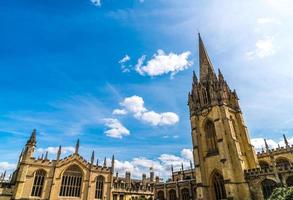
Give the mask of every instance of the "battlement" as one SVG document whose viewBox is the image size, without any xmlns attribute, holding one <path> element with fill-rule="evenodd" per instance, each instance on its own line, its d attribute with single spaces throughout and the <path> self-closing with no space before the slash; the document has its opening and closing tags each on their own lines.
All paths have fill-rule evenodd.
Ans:
<svg viewBox="0 0 293 200">
<path fill-rule="evenodd" d="M 272 166 L 271 166 L 264 168 L 256 168 L 245 170 L 244 171 L 246 179 L 249 178 L 253 177 L 257 177 L 262 176 L 275 174 L 275 170 L 276 170 L 280 173 L 284 173 L 291 172 L 293 171 L 293 166 L 289 165 L 281 165 L 283 166 L 278 166 L 275 168 Z"/>
<path fill-rule="evenodd" d="M 277 155 L 287 153 L 293 152 L 293 145 L 292 145 L 288 147 L 283 147 L 283 146 L 281 147 L 269 149 L 269 151 L 266 151 L 262 150 L 261 152 L 257 152 L 257 158 L 269 157 L 267 156 L 272 155 Z"/>
</svg>

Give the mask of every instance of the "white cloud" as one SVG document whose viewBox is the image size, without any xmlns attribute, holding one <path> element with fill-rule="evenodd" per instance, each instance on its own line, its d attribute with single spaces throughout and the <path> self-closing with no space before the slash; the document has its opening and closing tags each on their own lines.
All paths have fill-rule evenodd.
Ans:
<svg viewBox="0 0 293 200">
<path fill-rule="evenodd" d="M 101 5 L 101 0 L 90 0 L 95 6 L 100 7 Z"/>
<path fill-rule="evenodd" d="M 179 120 L 179 118 L 177 114 L 171 112 L 161 113 L 157 113 L 153 111 L 147 111 L 149 112 L 145 112 L 141 115 L 140 119 L 145 122 L 150 123 L 150 124 L 155 126 L 162 125 L 171 125 L 176 124 Z"/>
<path fill-rule="evenodd" d="M 115 170 L 120 173 L 120 175 L 125 173 L 127 171 L 131 172 L 133 178 L 141 178 L 142 173 L 146 173 L 147 172 L 152 168 L 155 172 L 155 174 L 160 176 L 161 178 L 165 178 L 165 179 L 170 177 L 171 170 L 171 166 L 172 164 L 175 170 L 179 170 L 181 168 L 181 164 L 183 164 L 185 169 L 189 168 L 190 166 L 190 158 L 192 158 L 193 157 L 189 155 L 191 151 L 191 149 L 183 149 L 181 152 L 181 156 L 178 156 L 170 154 L 163 154 L 154 160 L 143 157 L 140 157 L 134 158 L 130 161 L 123 161 L 115 160 Z"/>
<path fill-rule="evenodd" d="M 172 53 L 166 54 L 163 50 L 159 49 L 156 54 L 154 54 L 151 60 L 147 61 L 147 65 L 143 65 L 146 57 L 145 55 L 138 59 L 138 62 L 135 70 L 141 75 L 157 76 L 165 74 L 171 73 L 171 76 L 173 76 L 180 71 L 184 70 L 188 68 L 192 65 L 192 62 L 188 60 L 191 53 L 188 51 L 181 53 L 183 54 L 177 54 L 179 55 Z"/>
<path fill-rule="evenodd" d="M 193 160 L 193 154 L 191 149 L 184 149 L 181 151 L 181 155 L 184 159 L 185 158 L 189 160 Z"/>
<path fill-rule="evenodd" d="M 131 66 L 132 65 L 127 66 L 126 63 L 131 60 L 130 56 L 126 55 L 118 62 L 121 66 L 122 72 L 130 72 Z"/>
<path fill-rule="evenodd" d="M 135 118 L 142 121 L 152 125 L 154 126 L 173 125 L 179 122 L 179 118 L 177 114 L 172 112 L 170 112 L 158 113 L 154 111 L 150 111 L 144 106 L 144 102 L 143 98 L 135 95 L 130 97 L 126 97 L 120 104 L 123 108 L 124 109 L 116 109 L 112 112 L 116 114 L 121 113 L 125 114 L 129 112 L 133 114 Z"/>
<path fill-rule="evenodd" d="M 59 147 L 50 147 L 46 148 L 38 148 L 37 151 L 38 152 L 42 154 L 46 153 L 48 151 L 49 154 L 57 154 L 57 153 L 59 149 Z M 71 153 L 75 152 L 75 148 L 72 146 L 68 146 L 66 147 L 62 147 L 61 149 L 61 153 L 64 154 Z"/>
<path fill-rule="evenodd" d="M 127 136 L 130 135 L 130 131 L 125 127 L 122 124 L 118 119 L 108 118 L 106 118 L 105 120 L 104 118 L 105 124 L 109 129 L 110 130 L 105 131 L 106 135 L 113 138 L 120 138 L 120 140 L 123 136 Z"/>
<path fill-rule="evenodd" d="M 261 151 L 263 148 L 265 151 L 265 147 L 264 138 L 254 138 L 250 140 L 252 141 L 251 142 L 253 146 L 254 146 L 257 151 Z M 271 139 L 266 139 L 267 143 L 270 148 L 277 148 L 279 144 L 279 146 L 285 146 L 285 143 L 283 139 L 278 141 L 275 141 Z M 293 136 L 292 138 L 288 138 L 288 140 L 289 144 L 293 144 Z"/>
<path fill-rule="evenodd" d="M 253 59 L 257 57 L 260 58 L 264 58 L 272 55 L 275 54 L 275 48 L 273 42 L 274 37 L 266 37 L 263 39 L 261 39 L 257 41 L 255 45 L 256 49 L 252 51 L 247 52 L 246 55 L 248 59 Z"/>
<path fill-rule="evenodd" d="M 278 19 L 267 17 L 261 17 L 263 18 L 258 18 L 257 21 L 258 24 L 280 24 L 280 21 L 276 20 Z"/>
<path fill-rule="evenodd" d="M 13 164 L 6 162 L 0 162 L 0 171 L 5 171 L 15 169 L 16 165 L 14 164 Z"/>
<path fill-rule="evenodd" d="M 136 116 L 141 115 L 141 113 L 147 111 L 147 110 L 144 106 L 144 102 L 143 98 L 138 96 L 134 95 L 135 96 L 127 97 L 119 104 L 123 107 L 128 111 L 135 113 Z"/>
<path fill-rule="evenodd" d="M 127 113 L 127 111 L 123 109 L 117 109 L 113 110 L 112 114 L 117 115 L 126 115 Z"/>
<path fill-rule="evenodd" d="M 119 62 L 120 64 L 128 62 L 131 58 L 127 55 L 125 55 Z"/>
</svg>

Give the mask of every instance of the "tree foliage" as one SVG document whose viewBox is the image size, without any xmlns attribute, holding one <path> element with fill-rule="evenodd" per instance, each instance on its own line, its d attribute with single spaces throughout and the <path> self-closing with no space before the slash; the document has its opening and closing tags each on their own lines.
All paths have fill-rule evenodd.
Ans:
<svg viewBox="0 0 293 200">
<path fill-rule="evenodd" d="M 293 200 L 293 187 L 279 187 L 281 188 L 276 188 L 273 192 L 269 199 L 267 200 Z"/>
</svg>

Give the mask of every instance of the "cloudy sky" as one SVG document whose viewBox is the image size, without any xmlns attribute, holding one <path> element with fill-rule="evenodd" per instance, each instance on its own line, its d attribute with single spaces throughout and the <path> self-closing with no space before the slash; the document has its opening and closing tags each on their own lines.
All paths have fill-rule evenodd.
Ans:
<svg viewBox="0 0 293 200">
<path fill-rule="evenodd" d="M 231 87 L 237 90 L 241 105 L 253 143 L 259 149 L 263 145 L 262 138 L 266 137 L 273 148 L 282 143 L 282 134 L 287 134 L 293 144 L 293 54 L 293 2 L 289 0 L 249 0 L 245 1 L 227 0 L 179 0 L 54 0 L 46 1 L 29 0 L 25 1 L 0 1 L 0 36 L 0 141 L 0 172 L 6 170 L 12 172 L 19 154 L 32 130 L 36 127 L 38 140 L 36 156 L 48 150 L 51 158 L 55 158 L 56 147 L 62 144 L 64 156 L 71 153 L 76 140 L 80 138 L 82 156 L 89 158 L 91 150 L 95 150 L 97 157 L 101 160 L 115 153 L 117 170 L 122 173 L 128 169 L 136 176 L 150 167 L 154 168 L 159 176 L 168 176 L 171 162 L 178 168 L 183 161 L 187 168 L 191 155 L 190 125 L 188 119 L 187 95 L 191 87 L 192 70 L 198 71 L 197 31 L 201 33 L 215 68 L 220 68 Z"/>
</svg>

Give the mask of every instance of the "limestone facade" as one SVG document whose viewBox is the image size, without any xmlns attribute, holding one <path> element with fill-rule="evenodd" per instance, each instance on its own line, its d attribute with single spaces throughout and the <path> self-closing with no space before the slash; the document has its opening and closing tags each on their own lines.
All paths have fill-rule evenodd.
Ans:
<svg viewBox="0 0 293 200">
<path fill-rule="evenodd" d="M 60 145 L 56 160 L 48 160 L 48 154 L 39 158 L 34 158 L 34 153 L 36 145 L 36 131 L 34 130 L 19 158 L 19 161 L 16 169 L 9 181 L 4 181 L 5 175 L 2 175 L 2 180 L 0 180 L 0 200 L 50 200 L 70 200 L 74 199 L 79 200 L 117 200 L 121 200 L 148 199 L 153 199 L 153 193 L 155 181 L 153 172 L 151 173 L 152 179 L 147 179 L 145 173 L 142 180 L 138 180 L 132 179 L 130 173 L 127 171 L 127 181 L 123 178 L 118 177 L 118 173 L 114 177 L 114 155 L 112 159 L 111 166 L 107 166 L 106 161 L 100 166 L 98 162 L 94 163 L 95 156 L 93 151 L 90 161 L 85 160 L 79 153 L 79 140 L 76 145 L 75 152 L 71 155 L 61 159 L 61 153 L 62 149 Z"/>
<path fill-rule="evenodd" d="M 253 146 L 250 141 L 249 135 L 238 100 L 237 94 L 235 90 L 231 90 L 220 70 L 216 74 L 203 42 L 199 34 L 199 59 L 200 73 L 199 80 L 194 72 L 193 77 L 192 89 L 188 96 L 188 103 L 190 114 L 191 134 L 195 167 L 195 177 L 191 180 L 179 180 L 157 184 L 155 198 L 162 200 L 173 200 L 170 190 L 176 189 L 176 199 L 185 200 L 189 199 L 208 200 L 232 199 L 235 200 L 262 200 L 268 198 L 276 186 L 293 186 L 293 146 L 290 146 L 285 136 L 284 137 L 285 147 L 280 147 L 276 149 L 270 149 L 265 140 L 266 149 L 261 152 L 256 154 Z M 186 184 L 190 192 L 189 196 L 182 195 L 182 190 L 183 184 Z"/>
</svg>

